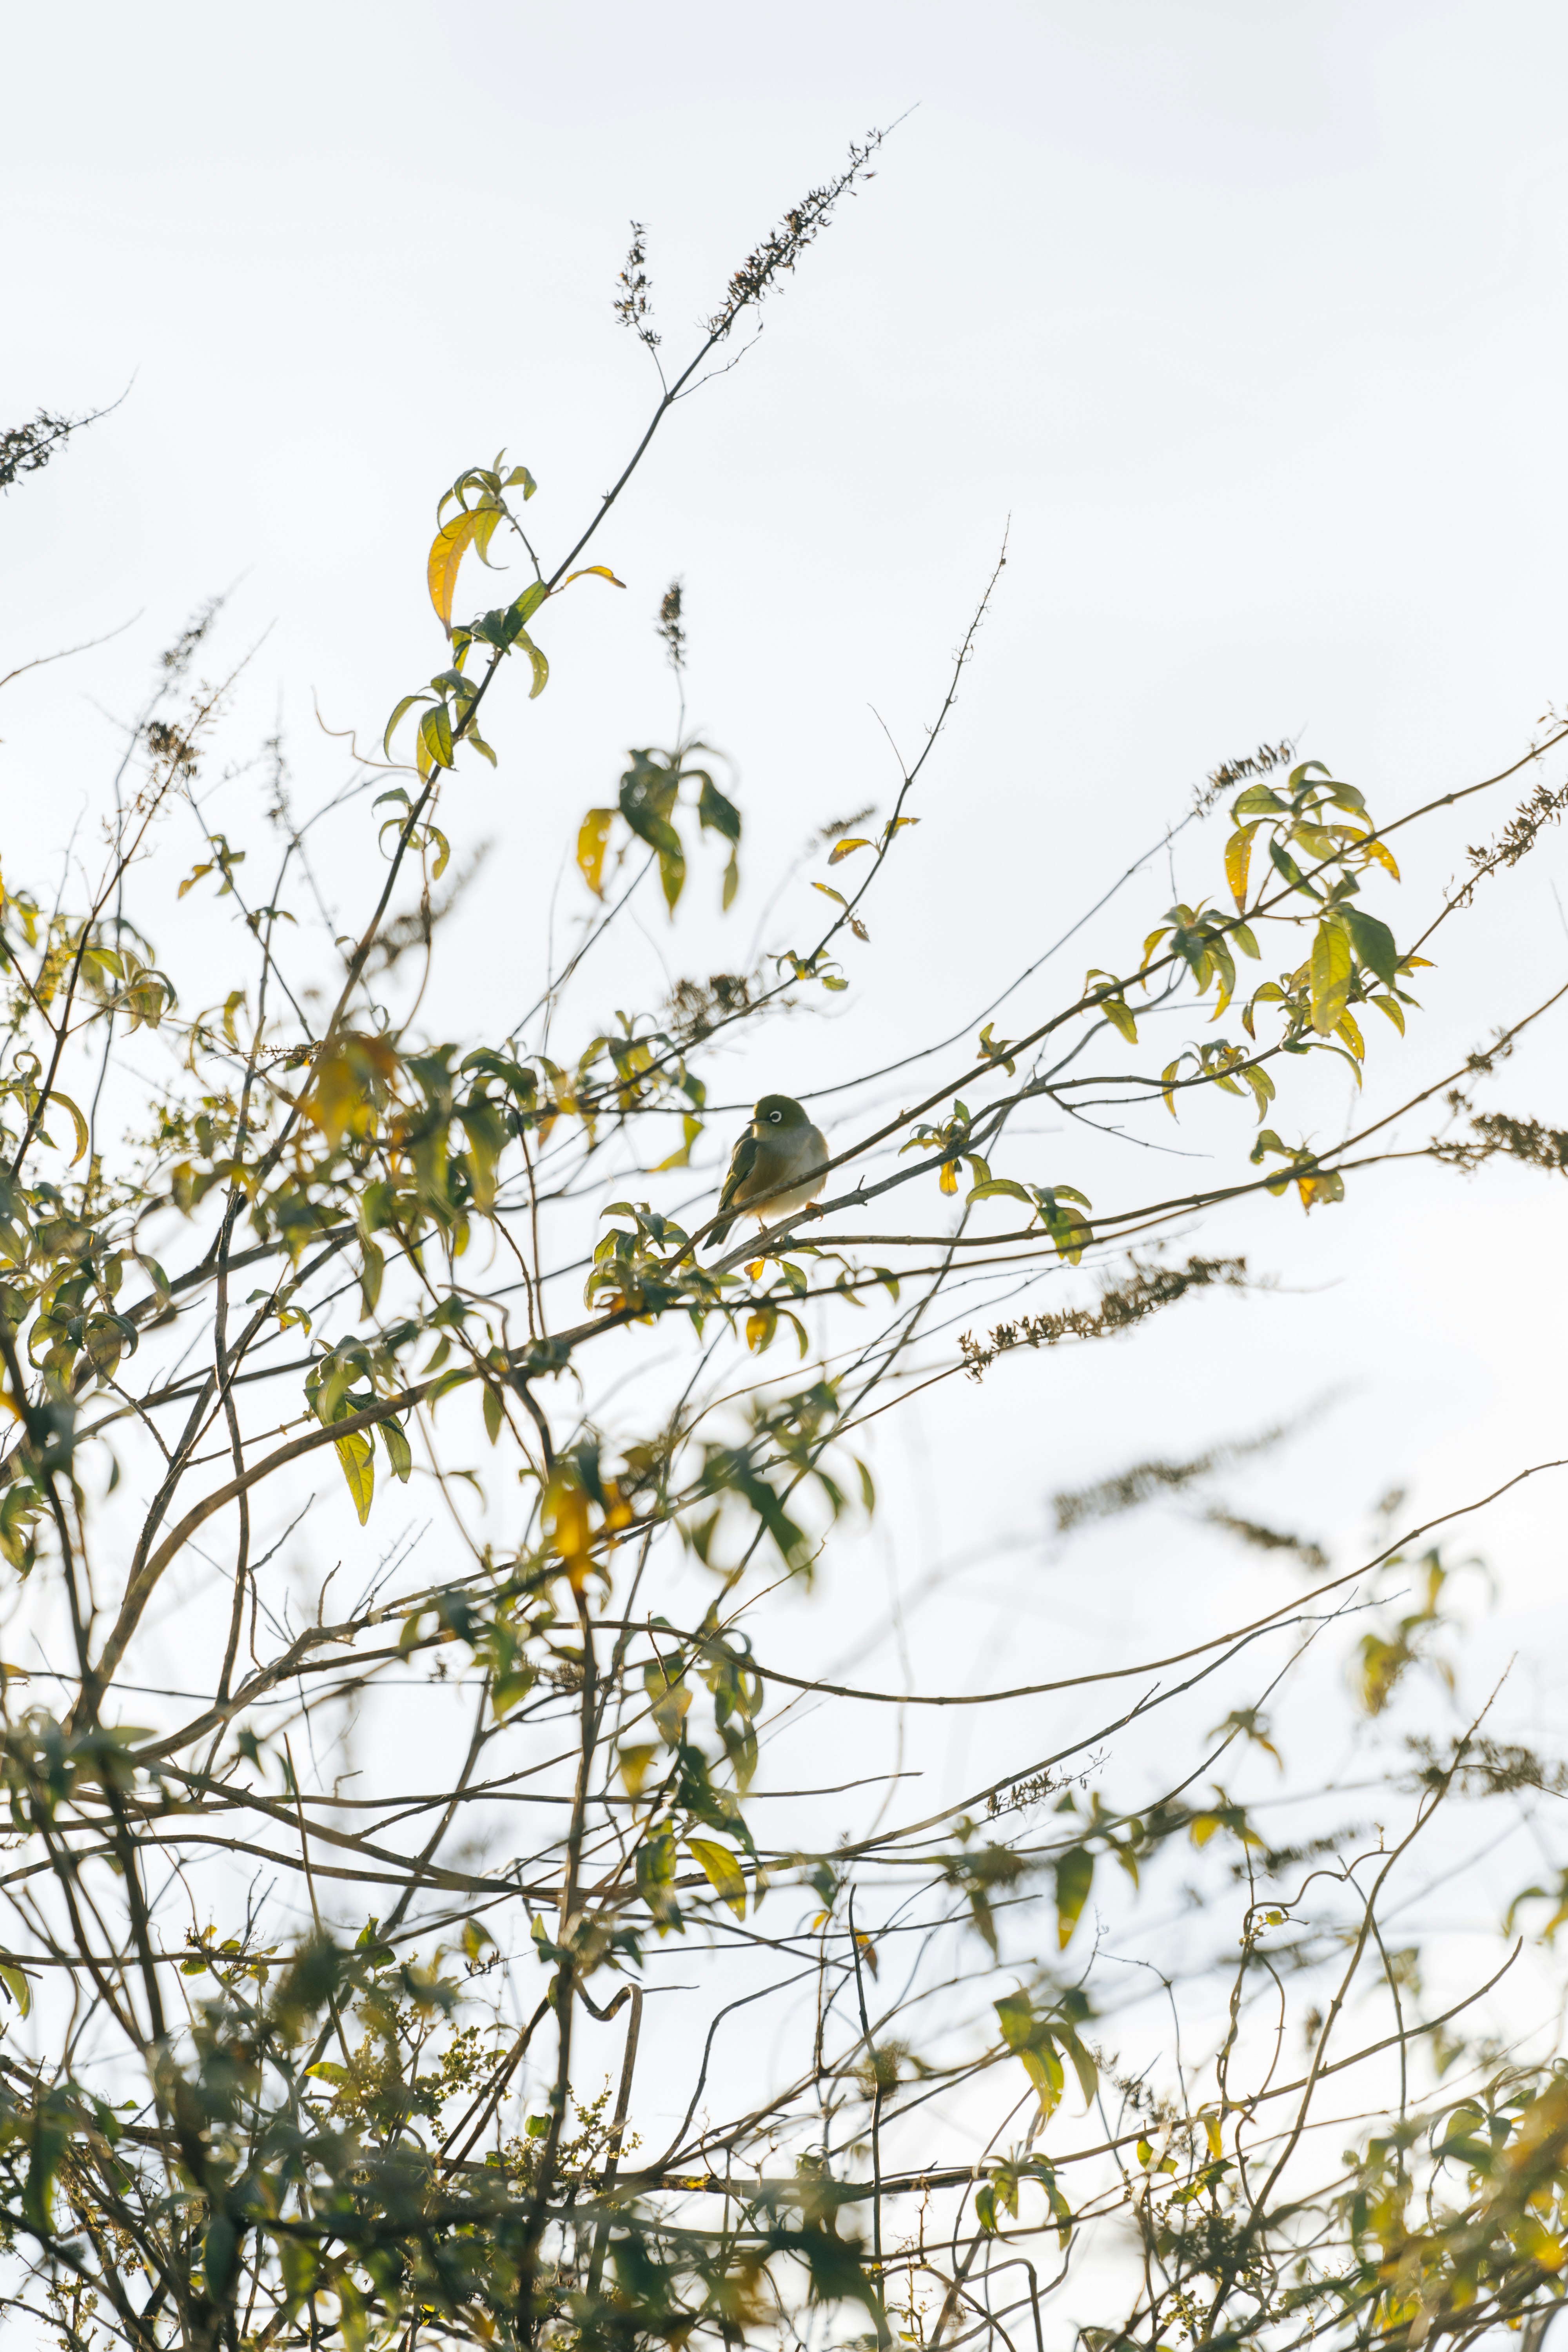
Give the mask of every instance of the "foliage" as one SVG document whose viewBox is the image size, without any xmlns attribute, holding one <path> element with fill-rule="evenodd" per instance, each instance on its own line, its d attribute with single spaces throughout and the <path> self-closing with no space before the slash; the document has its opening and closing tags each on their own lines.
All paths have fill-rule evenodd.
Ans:
<svg viewBox="0 0 1568 2352">
<path fill-rule="evenodd" d="M 444 1038 L 419 1027 L 451 847 L 440 823 L 504 677 L 543 693 L 554 600 L 612 567 L 580 562 L 670 408 L 864 178 L 876 133 L 744 261 L 598 513 L 552 565 L 535 554 L 534 473 L 500 454 L 442 492 L 425 572 L 445 667 L 402 697 L 334 812 L 384 864 L 319 995 L 310 840 L 277 761 L 263 812 L 215 827 L 205 790 L 226 696 L 186 677 L 216 609 L 165 655 L 97 878 L 59 900 L 13 874 L 1 908 L 0 1347 L 13 1429 L 0 1476 L 8 1646 L 0 1758 L 9 1811 L 0 2200 L 10 2311 L 70 2346 L 649 2345 L 993 2337 L 1067 2312 L 1089 2346 L 1464 2340 L 1553 2309 L 1568 2242 L 1568 2073 L 1555 2046 L 1521 2054 L 1451 2031 L 1488 1987 L 1436 2008 L 1417 1946 L 1387 1948 L 1390 1885 L 1442 1808 L 1563 1792 L 1563 1767 L 1482 1729 L 1401 1749 L 1377 1832 L 1328 1807 L 1297 1845 L 1272 1844 L 1242 1776 L 1287 1770 L 1279 1708 L 1339 1610 L 1387 1604 L 1342 1658 L 1368 1724 L 1451 1664 L 1450 1570 L 1423 1528 L 1334 1575 L 1323 1549 L 1208 1500 L 1203 1524 L 1307 1569 L 1313 1589 L 1236 1624 L 1197 1614 L 1181 1656 L 984 1692 L 891 1693 L 792 1674 L 773 1661 L 778 1590 L 800 1596 L 878 1507 L 864 1425 L 901 1396 L 917 1332 L 924 1384 L 1021 1376 L 1009 1353 L 1116 1343 L 1255 1279 L 1239 1255 L 1163 1256 L 1160 1244 L 1237 1197 L 1328 1206 L 1392 1147 L 1385 1111 L 1335 1146 L 1282 1139 L 1319 1070 L 1396 1055 L 1432 932 L 1557 816 L 1544 785 L 1422 932 L 1395 917 L 1394 835 L 1461 794 L 1376 821 L 1362 791 L 1280 743 L 1217 768 L 1185 824 L 1233 794 L 1212 898 L 1175 904 L 1078 991 L 930 1051 L 942 1072 L 921 1101 L 836 1125 L 826 1197 L 724 1255 L 699 1255 L 716 1216 L 711 1097 L 734 1034 L 850 989 L 836 953 L 914 852 L 910 810 L 997 581 L 974 613 L 925 746 L 876 832 L 828 829 L 821 936 L 595 1025 L 565 986 L 641 892 L 677 921 L 691 867 L 716 855 L 721 912 L 740 888 L 744 810 L 688 732 L 640 749 L 574 833 L 584 936 L 518 1026 Z M 790 1708 L 945 1707 L 1028 1699 L 1054 1750 L 927 1814 L 824 1851 L 763 1808 L 768 1751 Z M 1076 1156 L 1089 1109 L 1157 1126 L 1225 1097 L 1252 1115 L 1213 1183 L 1097 1209 Z M 1130 2073 L 1111 2042 L 1135 2007 L 1107 1937 L 1189 1871 L 1205 1934 L 1154 1971 L 1188 2042 Z M 332 1481 L 363 1528 L 428 1492 L 451 1534 L 356 1553 L 331 1615 L 328 1576 L 298 1623 L 270 1565 Z M 1403 1108 L 1469 1120 L 1413 1155 L 1470 1171 L 1495 1156 L 1562 1173 L 1563 1132 L 1473 1101 L 1537 1008 Z M 1058 1535 L 1212 1481 L 1259 1440 L 1055 1498 Z M 1240 1661 L 1258 1686 L 1189 1752 L 1176 1730 L 1152 1766 L 1117 1741 Z M 1324 2079 L 1357 2063 L 1372 2119 L 1338 2166 L 1315 2134 Z M 742 2057 L 727 2016 L 807 1985 L 798 2046 Z M 530 584 L 468 621 L 458 596 L 500 541 L 524 551 Z M 707 2006 L 702 2037 L 643 2034 L 674 1955 Z M 645 232 L 637 226 L 616 308 L 659 368 Z M 176 826 L 196 836 L 163 947 L 142 929 L 148 871 L 177 872 Z M 634 2109 L 651 2064 L 681 2068 L 685 2111 L 669 2138 Z M 47 416 L 4 438 L 12 475 L 36 469 L 68 428 Z M 1548 1940 L 1568 1914 L 1567 1883 L 1522 1887 L 1516 1902 Z M 462 1727 L 449 1769 L 406 1727 L 426 1704 Z M 1086 1735 L 1048 1703 L 1104 1683 L 1110 1719 Z M 1017 1115 L 1044 1101 L 1065 1123 L 1042 1169 Z M 679 583 L 656 624 L 678 678 L 689 654 Z M 916 1184 L 895 1232 L 860 1232 L 870 1203 Z M 1148 1068 L 1148 1029 L 1195 1024 L 1205 1033 Z M 999 1319 L 953 1337 L 961 1283 Z"/>
</svg>

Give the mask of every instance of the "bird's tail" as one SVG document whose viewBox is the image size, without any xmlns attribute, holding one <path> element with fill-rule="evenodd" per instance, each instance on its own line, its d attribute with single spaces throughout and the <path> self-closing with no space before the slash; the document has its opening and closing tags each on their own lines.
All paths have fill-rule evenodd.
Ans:
<svg viewBox="0 0 1568 2352">
<path fill-rule="evenodd" d="M 709 1236 L 706 1244 L 710 1251 L 717 1252 L 722 1247 L 732 1228 L 732 1220 L 726 1220 L 715 1227 Z"/>
</svg>

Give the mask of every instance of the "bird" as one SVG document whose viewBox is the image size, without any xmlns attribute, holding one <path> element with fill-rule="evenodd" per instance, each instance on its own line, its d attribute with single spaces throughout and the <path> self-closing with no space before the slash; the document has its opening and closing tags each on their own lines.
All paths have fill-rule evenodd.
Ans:
<svg viewBox="0 0 1568 2352">
<path fill-rule="evenodd" d="M 784 1095 L 768 1094 L 755 1103 L 751 1124 L 736 1142 L 719 1202 L 719 1221 L 709 1239 L 712 1249 L 721 1248 L 735 1220 L 725 1212 L 750 1212 L 761 1227 L 798 1212 L 819 1194 L 826 1184 L 829 1154 L 825 1138 L 798 1102 Z"/>
</svg>

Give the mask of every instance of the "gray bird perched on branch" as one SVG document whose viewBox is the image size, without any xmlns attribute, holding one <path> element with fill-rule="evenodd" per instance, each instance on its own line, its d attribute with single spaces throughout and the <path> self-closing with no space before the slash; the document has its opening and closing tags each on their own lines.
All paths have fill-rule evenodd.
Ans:
<svg viewBox="0 0 1568 2352">
<path fill-rule="evenodd" d="M 719 1205 L 720 1221 L 709 1238 L 712 1248 L 721 1248 L 735 1219 L 725 1212 L 749 1212 L 762 1227 L 791 1214 L 813 1201 L 825 1187 L 829 1153 L 826 1139 L 798 1102 L 785 1096 L 769 1094 L 756 1101 L 751 1125 L 735 1144 Z"/>
</svg>

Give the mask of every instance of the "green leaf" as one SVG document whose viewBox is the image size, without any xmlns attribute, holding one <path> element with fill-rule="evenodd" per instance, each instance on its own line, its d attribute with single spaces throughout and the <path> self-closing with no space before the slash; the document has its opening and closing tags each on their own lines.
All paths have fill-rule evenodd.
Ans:
<svg viewBox="0 0 1568 2352">
<path fill-rule="evenodd" d="M 1399 958 L 1393 932 L 1381 920 L 1361 910 L 1348 907 L 1343 909 L 1343 919 L 1360 961 L 1388 988 L 1394 984 Z"/>
<path fill-rule="evenodd" d="M 0 1982 L 24 2019 L 31 2013 L 32 1997 L 30 1982 L 23 1969 L 13 1963 L 0 1963 Z"/>
<path fill-rule="evenodd" d="M 407 1483 L 412 1469 L 412 1453 L 405 1433 L 400 1424 L 391 1420 L 379 1423 L 380 1433 L 385 1446 L 393 1474 L 402 1483 Z"/>
<path fill-rule="evenodd" d="M 705 777 L 699 800 L 698 812 L 700 825 L 705 829 L 713 829 L 732 844 L 738 843 L 742 830 L 742 819 L 738 810 L 710 779 Z"/>
<path fill-rule="evenodd" d="M 740 1919 L 745 1916 L 746 1880 L 733 1851 L 706 1839 L 689 1838 L 686 1842 L 688 1850 L 701 1867 L 715 1890 Z"/>
<path fill-rule="evenodd" d="M 374 1448 L 364 1432 L 355 1432 L 334 1441 L 334 1447 L 348 1483 L 361 1526 L 367 1522 L 374 1493 Z"/>
<path fill-rule="evenodd" d="M 516 616 L 516 624 L 519 629 L 524 628 L 536 612 L 547 599 L 551 592 L 543 582 L 534 582 L 521 593 L 509 609 L 510 614 Z"/>
<path fill-rule="evenodd" d="M 488 1381 L 483 1387 L 482 1406 L 484 1423 L 489 1440 L 492 1446 L 497 1443 L 503 1422 L 503 1404 L 500 1391 Z"/>
<path fill-rule="evenodd" d="M 1270 858 L 1277 868 L 1292 887 L 1314 898 L 1321 895 L 1305 878 L 1292 857 L 1279 841 L 1271 840 L 1269 846 Z"/>
<path fill-rule="evenodd" d="M 1266 784 L 1255 784 L 1244 791 L 1233 805 L 1232 817 L 1238 824 L 1248 818 L 1258 818 L 1270 814 L 1287 814 L 1287 804 Z"/>
<path fill-rule="evenodd" d="M 1091 1888 L 1095 1864 L 1094 1855 L 1088 1848 L 1078 1845 L 1059 1857 L 1055 1871 L 1059 1948 L 1065 1948 L 1071 1939 Z"/>
</svg>

